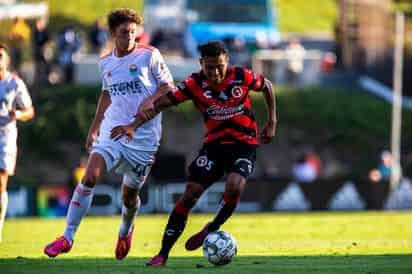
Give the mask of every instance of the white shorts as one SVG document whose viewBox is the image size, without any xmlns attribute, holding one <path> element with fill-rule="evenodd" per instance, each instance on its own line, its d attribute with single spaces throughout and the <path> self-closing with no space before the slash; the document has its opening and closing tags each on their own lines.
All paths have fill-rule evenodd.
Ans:
<svg viewBox="0 0 412 274">
<path fill-rule="evenodd" d="M 105 140 L 94 144 L 91 153 L 98 153 L 104 158 L 106 166 L 108 172 L 113 170 L 118 174 L 122 175 L 127 179 L 122 181 L 131 188 L 140 189 L 145 182 L 149 173 L 154 160 L 156 151 L 144 151 L 127 147 L 120 142 Z"/>
<path fill-rule="evenodd" d="M 17 145 L 16 141 L 17 137 L 17 130 L 15 131 L 8 131 L 7 134 L 2 134 L 5 132 L 2 130 L 0 130 L 0 169 L 5 170 L 6 170 L 9 175 L 13 175 L 15 171 L 16 160 L 17 156 Z"/>
</svg>

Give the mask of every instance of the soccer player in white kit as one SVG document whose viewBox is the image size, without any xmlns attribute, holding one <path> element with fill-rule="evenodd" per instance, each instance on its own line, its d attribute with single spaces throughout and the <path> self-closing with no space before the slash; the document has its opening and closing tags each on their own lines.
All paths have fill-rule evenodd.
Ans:
<svg viewBox="0 0 412 274">
<path fill-rule="evenodd" d="M 113 50 L 110 54 L 103 56 L 99 62 L 102 80 L 102 91 L 95 116 L 89 131 L 85 148 L 90 151 L 88 162 L 84 177 L 75 190 L 68 209 L 66 228 L 63 235 L 45 247 L 44 253 L 50 257 L 54 257 L 62 253 L 69 252 L 72 247 L 75 233 L 82 219 L 86 214 L 92 202 L 93 187 L 105 173 L 113 170 L 118 173 L 123 175 L 122 190 L 122 198 L 123 204 L 117 245 L 115 251 L 115 257 L 120 260 L 126 257 L 130 249 L 134 226 L 135 216 L 140 206 L 139 191 L 145 181 L 154 160 L 154 155 L 158 148 L 161 135 L 161 119 L 160 115 L 140 128 L 132 140 L 128 141 L 124 138 L 114 141 L 110 139 L 110 132 L 113 127 L 133 121 L 136 114 L 143 101 L 149 102 L 164 94 L 159 87 L 174 86 L 172 77 L 159 51 L 152 47 L 135 42 L 137 30 L 143 23 L 143 19 L 132 10 L 127 8 L 122 8 L 111 11 L 108 16 L 108 25 L 115 45 Z"/>
<path fill-rule="evenodd" d="M 17 155 L 17 133 L 16 120 L 23 121 L 31 120 L 34 116 L 34 109 L 32 105 L 32 101 L 25 84 L 19 77 L 8 70 L 10 59 L 6 46 L 0 43 L 0 243 L 2 240 L 2 231 L 8 204 L 8 195 L 7 191 L 8 177 L 14 173 Z"/>
</svg>

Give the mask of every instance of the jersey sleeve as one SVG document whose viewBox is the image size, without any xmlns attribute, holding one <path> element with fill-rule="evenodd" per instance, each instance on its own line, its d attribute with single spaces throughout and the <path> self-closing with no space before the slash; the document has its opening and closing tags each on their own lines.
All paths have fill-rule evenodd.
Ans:
<svg viewBox="0 0 412 274">
<path fill-rule="evenodd" d="M 191 99 L 191 93 L 189 87 L 188 88 L 190 80 L 191 81 L 190 77 L 179 84 L 175 90 L 168 93 L 167 94 L 167 95 L 174 104 L 176 105 L 185 101 L 189 99 Z"/>
<path fill-rule="evenodd" d="M 109 88 L 106 77 L 107 77 L 107 74 L 111 72 L 105 72 L 103 63 L 104 64 L 102 60 L 100 60 L 99 64 L 98 62 L 98 66 L 100 73 L 100 74 L 102 81 L 101 85 L 102 87 L 101 89 L 102 91 L 109 90 Z"/>
<path fill-rule="evenodd" d="M 248 69 L 244 69 L 245 79 L 245 81 L 250 90 L 258 91 L 262 91 L 264 89 L 265 85 L 264 77 L 260 74 L 258 74 Z"/>
<path fill-rule="evenodd" d="M 151 67 L 152 73 L 158 84 L 160 86 L 161 84 L 173 82 L 173 78 L 166 63 L 165 62 L 163 57 L 159 51 L 159 50 L 155 49 L 152 54 L 151 61 Z"/>
<path fill-rule="evenodd" d="M 32 102 L 31 97 L 25 84 L 22 79 L 17 79 L 16 82 L 17 87 L 16 92 L 16 107 L 20 109 L 26 109 L 32 107 Z"/>
</svg>

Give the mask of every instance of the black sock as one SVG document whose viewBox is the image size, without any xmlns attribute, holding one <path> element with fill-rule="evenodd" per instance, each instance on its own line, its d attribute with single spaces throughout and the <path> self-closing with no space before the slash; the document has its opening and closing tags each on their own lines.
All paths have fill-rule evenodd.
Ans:
<svg viewBox="0 0 412 274">
<path fill-rule="evenodd" d="M 161 255 L 165 258 L 167 259 L 170 251 L 173 246 L 182 233 L 185 227 L 187 219 L 187 215 L 178 214 L 174 208 L 169 218 L 168 223 L 165 229 L 163 236 L 162 243 L 162 247 L 159 253 Z"/>
<path fill-rule="evenodd" d="M 225 203 L 220 209 L 218 213 L 215 217 L 213 221 L 209 224 L 207 229 L 210 232 L 218 230 L 222 224 L 224 224 L 227 220 L 233 213 L 236 207 L 236 205 L 229 205 Z"/>
</svg>

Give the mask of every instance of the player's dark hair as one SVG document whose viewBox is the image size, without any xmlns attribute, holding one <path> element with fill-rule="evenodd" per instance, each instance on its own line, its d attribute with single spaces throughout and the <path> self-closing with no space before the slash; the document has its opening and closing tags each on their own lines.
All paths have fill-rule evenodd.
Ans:
<svg viewBox="0 0 412 274">
<path fill-rule="evenodd" d="M 221 41 L 209 41 L 209 42 L 198 46 L 198 50 L 200 53 L 201 57 L 207 57 L 205 56 L 212 57 L 216 57 L 222 55 L 220 54 L 227 55 L 228 55 L 228 51 L 226 48 L 225 44 Z"/>
<path fill-rule="evenodd" d="M 6 44 L 0 42 L 0 49 L 3 49 L 7 52 L 9 52 L 9 49 Z"/>
<path fill-rule="evenodd" d="M 108 15 L 108 21 L 109 31 L 114 32 L 118 26 L 124 23 L 128 22 L 135 23 L 138 25 L 142 25 L 143 23 L 143 18 L 136 13 L 133 9 L 125 8 L 121 8 L 111 11 Z"/>
</svg>

